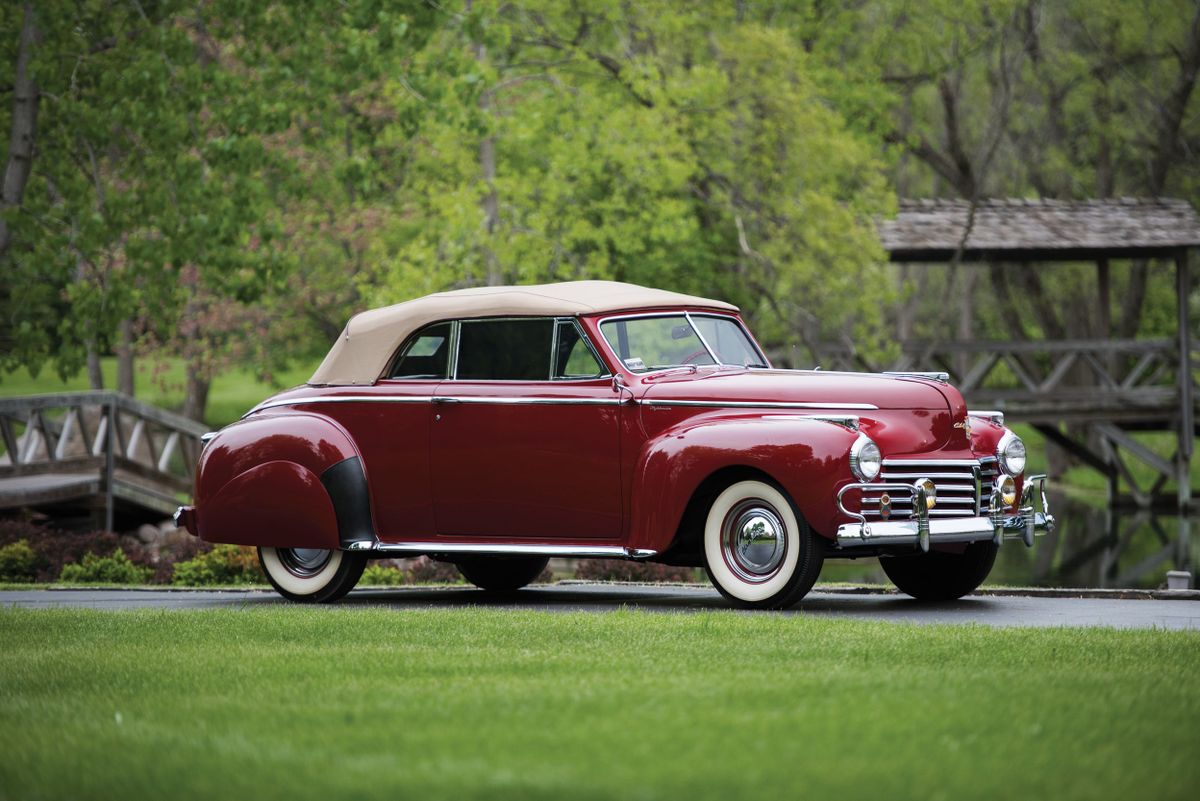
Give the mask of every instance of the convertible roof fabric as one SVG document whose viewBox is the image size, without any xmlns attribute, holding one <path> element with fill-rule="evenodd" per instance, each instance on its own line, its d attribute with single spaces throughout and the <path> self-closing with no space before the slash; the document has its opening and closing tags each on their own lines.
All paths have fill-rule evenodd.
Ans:
<svg viewBox="0 0 1200 801">
<path fill-rule="evenodd" d="M 571 316 L 632 310 L 684 307 L 737 312 L 736 306 L 720 301 L 614 281 L 576 281 L 542 285 L 481 287 L 442 292 L 386 307 L 363 312 L 353 316 L 309 381 L 310 385 L 370 385 L 381 377 L 396 350 L 411 333 L 429 324 L 443 320 L 477 317 L 515 316 Z"/>
</svg>

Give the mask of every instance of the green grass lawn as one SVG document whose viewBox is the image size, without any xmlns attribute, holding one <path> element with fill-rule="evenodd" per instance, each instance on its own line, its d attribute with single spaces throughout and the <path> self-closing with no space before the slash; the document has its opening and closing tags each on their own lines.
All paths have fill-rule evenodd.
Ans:
<svg viewBox="0 0 1200 801">
<path fill-rule="evenodd" d="M 653 798 L 1076 799 L 1194 798 L 1200 779 L 1200 637 L 1192 633 L 927 627 L 723 612 L 570 614 L 472 609 L 441 611 L 297 607 L 267 610 L 174 612 L 0 611 L 0 798 L 381 798 Z"/>
</svg>

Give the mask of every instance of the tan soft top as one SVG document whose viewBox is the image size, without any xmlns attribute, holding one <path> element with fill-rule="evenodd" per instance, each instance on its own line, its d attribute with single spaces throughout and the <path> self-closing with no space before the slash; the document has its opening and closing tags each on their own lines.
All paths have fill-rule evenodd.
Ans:
<svg viewBox="0 0 1200 801">
<path fill-rule="evenodd" d="M 614 281 L 575 281 L 543 285 L 482 287 L 442 292 L 390 306 L 364 312 L 353 316 L 321 364 L 308 382 L 313 385 L 361 385 L 374 383 L 383 373 L 396 350 L 411 333 L 431 323 L 449 319 L 497 316 L 571 316 L 619 311 L 673 307 L 701 308 L 737 312 L 737 306 L 719 301 Z"/>
</svg>

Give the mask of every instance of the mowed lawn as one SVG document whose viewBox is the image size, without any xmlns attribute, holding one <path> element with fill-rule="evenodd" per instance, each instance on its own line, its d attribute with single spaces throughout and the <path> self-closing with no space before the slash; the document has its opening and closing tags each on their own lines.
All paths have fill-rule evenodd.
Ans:
<svg viewBox="0 0 1200 801">
<path fill-rule="evenodd" d="M 970 798 L 1195 799 L 1200 776 L 1200 636 L 1190 633 L 928 627 L 724 612 L 571 614 L 478 609 L 437 611 L 296 607 L 283 609 L 176 612 L 0 611 L 0 798 L 236 798 L 255 799 L 406 798 L 965 799 Z"/>
</svg>

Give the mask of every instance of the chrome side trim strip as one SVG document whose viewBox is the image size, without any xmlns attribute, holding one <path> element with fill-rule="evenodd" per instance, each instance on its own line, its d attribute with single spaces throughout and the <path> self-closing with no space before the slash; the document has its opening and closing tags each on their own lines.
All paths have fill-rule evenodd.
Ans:
<svg viewBox="0 0 1200 801">
<path fill-rule="evenodd" d="M 616 406 L 622 404 L 618 399 L 598 398 L 548 398 L 457 396 L 436 396 L 435 400 L 444 399 L 448 401 L 467 404 L 504 404 L 527 405 L 606 405 Z"/>
<path fill-rule="evenodd" d="M 971 410 L 969 409 L 967 413 L 968 417 L 973 417 L 987 420 L 997 425 L 1003 426 L 1005 418 L 1004 412 L 999 410 Z"/>
<path fill-rule="evenodd" d="M 658 551 L 646 549 L 633 549 L 621 546 L 556 545 L 540 544 L 504 544 L 437 542 L 409 542 L 391 543 L 362 541 L 353 543 L 348 548 L 352 550 L 394 553 L 437 554 L 530 555 L 585 558 L 589 557 L 608 558 L 642 559 L 654 556 Z"/>
<path fill-rule="evenodd" d="M 941 466 L 957 466 L 972 467 L 979 466 L 979 460 L 973 459 L 918 459 L 884 458 L 883 463 L 884 467 L 914 467 Z"/>
<path fill-rule="evenodd" d="M 651 406 L 686 406 L 720 408 L 770 408 L 793 409 L 840 409 L 875 410 L 879 408 L 873 404 L 842 402 L 778 402 L 736 401 L 713 401 L 674 399 L 644 398 L 637 401 L 638 403 Z"/>
<path fill-rule="evenodd" d="M 935 381 L 941 383 L 949 383 L 949 373 L 938 371 L 925 372 L 921 371 L 882 371 L 882 375 L 900 378 L 915 378 Z"/>
<path fill-rule="evenodd" d="M 267 409 L 285 406 L 304 405 L 319 403 L 360 402 L 409 403 L 427 403 L 432 401 L 433 396 L 394 396 L 372 395 L 343 395 L 339 396 L 323 396 L 304 398 L 285 399 L 263 402 L 245 414 L 243 419 L 253 413 Z"/>
<path fill-rule="evenodd" d="M 400 403 L 422 403 L 441 402 L 483 404 L 564 405 L 621 405 L 621 400 L 602 398 L 538 398 L 516 397 L 468 397 L 452 395 L 434 396 L 345 395 L 290 399 L 267 402 L 261 404 L 245 414 L 243 418 L 256 412 L 271 408 L 324 403 L 351 402 Z"/>
</svg>

